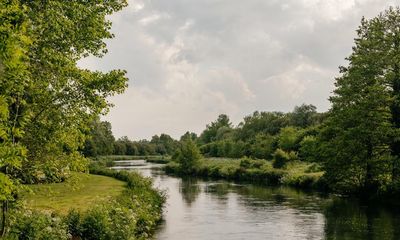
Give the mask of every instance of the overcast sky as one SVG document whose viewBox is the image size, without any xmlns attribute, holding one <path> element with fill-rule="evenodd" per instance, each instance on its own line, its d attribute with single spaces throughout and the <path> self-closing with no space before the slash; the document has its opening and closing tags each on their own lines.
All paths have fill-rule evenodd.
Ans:
<svg viewBox="0 0 400 240">
<path fill-rule="evenodd" d="M 204 129 L 206 124 L 216 119 L 220 113 L 228 114 L 235 124 L 256 110 L 265 111 L 290 111 L 297 105 L 303 103 L 314 104 L 320 112 L 328 110 L 330 105 L 327 99 L 333 89 L 334 77 L 338 75 L 338 66 L 345 64 L 344 58 L 350 54 L 356 29 L 362 16 L 373 17 L 388 7 L 400 4 L 400 0 L 217 0 L 129 0 L 129 6 L 122 11 L 112 16 L 114 39 L 107 41 L 109 52 L 103 59 L 89 58 L 82 60 L 80 65 L 85 68 L 105 71 L 116 68 L 128 70 L 129 87 L 124 94 L 111 98 L 115 106 L 104 119 L 111 122 L 115 137 L 126 136 L 132 139 L 149 138 L 155 134 L 166 133 L 177 138 L 188 130 L 199 133 Z"/>
</svg>

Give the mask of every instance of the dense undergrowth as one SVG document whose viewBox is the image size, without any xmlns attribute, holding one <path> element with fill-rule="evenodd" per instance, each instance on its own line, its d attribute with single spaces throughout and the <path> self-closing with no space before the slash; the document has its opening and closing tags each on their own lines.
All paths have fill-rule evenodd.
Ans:
<svg viewBox="0 0 400 240">
<path fill-rule="evenodd" d="M 95 205 L 84 212 L 72 210 L 66 215 L 60 215 L 53 212 L 33 211 L 28 210 L 22 207 L 15 208 L 11 214 L 9 225 L 10 229 L 5 239 L 115 239 L 146 239 L 150 237 L 157 224 L 161 219 L 162 215 L 162 210 L 165 199 L 164 193 L 154 188 L 151 179 L 145 178 L 136 172 L 118 171 L 109 170 L 98 164 L 91 164 L 89 173 L 112 177 L 122 181 L 126 182 L 126 188 L 122 194 L 106 203 Z"/>
<path fill-rule="evenodd" d="M 309 163 L 298 161 L 294 161 L 286 164 L 283 168 L 279 169 L 274 168 L 272 161 L 262 160 L 255 160 L 247 158 L 237 159 L 211 158 L 203 158 L 193 167 L 190 173 L 185 172 L 177 162 L 170 162 L 165 168 L 167 173 L 179 175 L 190 175 L 204 177 L 219 178 L 240 181 L 245 181 L 268 185 L 284 185 L 302 188 L 323 190 L 325 187 L 324 181 L 322 177 L 323 175 L 319 165 L 315 163 Z"/>
</svg>

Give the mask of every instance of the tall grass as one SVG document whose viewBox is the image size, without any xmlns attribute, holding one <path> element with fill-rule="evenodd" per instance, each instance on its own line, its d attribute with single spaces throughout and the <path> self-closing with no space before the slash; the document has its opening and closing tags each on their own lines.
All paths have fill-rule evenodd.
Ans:
<svg viewBox="0 0 400 240">
<path fill-rule="evenodd" d="M 200 160 L 200 162 L 194 170 L 193 175 L 198 176 L 250 182 L 254 182 L 269 185 L 283 185 L 292 186 L 300 188 L 306 188 L 322 189 L 325 187 L 322 180 L 323 173 L 315 163 L 309 163 L 297 161 L 290 162 L 280 169 L 274 168 L 271 161 L 263 160 L 256 160 L 245 158 L 239 159 L 217 158 L 205 158 Z M 182 172 L 178 163 L 174 162 L 169 162 L 165 168 L 167 173 L 182 175 Z"/>
</svg>

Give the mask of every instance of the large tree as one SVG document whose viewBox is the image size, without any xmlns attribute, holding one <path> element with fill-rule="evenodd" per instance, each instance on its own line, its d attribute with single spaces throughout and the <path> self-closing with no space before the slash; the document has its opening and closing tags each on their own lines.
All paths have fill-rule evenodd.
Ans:
<svg viewBox="0 0 400 240">
<path fill-rule="evenodd" d="M 12 1 L 0 1 L 0 201 L 1 205 L 0 226 L 0 238 L 4 236 L 6 228 L 7 210 L 9 206 L 9 201 L 14 199 L 17 179 L 13 177 L 11 170 L 21 168 L 22 162 L 26 154 L 26 148 L 19 143 L 19 139 L 23 136 L 23 129 L 29 117 L 29 111 L 20 109 L 25 108 L 27 104 L 24 98 L 26 90 L 31 89 L 32 83 L 28 69 L 26 53 L 31 41 L 27 34 L 27 20 L 23 8 L 18 2 Z"/>
<path fill-rule="evenodd" d="M 104 40 L 114 36 L 110 33 L 111 22 L 105 17 L 127 5 L 125 0 L 91 1 L 75 0 L 71 1 L 57 0 L 36 1 L 20 0 L 0 0 L 0 199 L 5 217 L 8 201 L 15 198 L 15 183 L 19 180 L 35 182 L 42 179 L 45 174 L 45 180 L 61 180 L 60 175 L 69 170 L 85 168 L 84 160 L 77 150 L 83 145 L 89 124 L 100 114 L 106 113 L 110 105 L 106 97 L 121 93 L 126 87 L 125 71 L 116 70 L 106 73 L 89 71 L 78 67 L 77 62 L 88 55 L 101 56 L 107 52 Z M 4 216 L 0 230 L 4 234 Z"/>
<path fill-rule="evenodd" d="M 390 186 L 398 181 L 400 148 L 399 144 L 400 108 L 400 8 L 391 8 L 370 20 L 362 19 L 361 25 L 358 29 L 352 54 L 346 59 L 350 62 L 348 67 L 340 67 L 341 76 L 336 81 L 336 88 L 333 95 L 330 99 L 332 106 L 331 112 L 322 135 L 325 140 L 323 151 L 327 160 L 326 165 L 326 176 L 332 187 L 340 191 L 376 193 L 378 191 L 385 191 Z"/>
<path fill-rule="evenodd" d="M 206 128 L 201 134 L 199 138 L 199 141 L 204 144 L 206 144 L 215 141 L 217 138 L 218 130 L 221 128 L 225 128 L 230 129 L 232 128 L 232 124 L 230 121 L 229 117 L 225 114 L 221 114 L 217 117 L 219 118 L 213 122 L 209 124 L 207 124 Z"/>
<path fill-rule="evenodd" d="M 91 71 L 77 67 L 77 61 L 83 57 L 90 55 L 101 57 L 106 51 L 105 39 L 114 37 L 110 32 L 111 22 L 106 17 L 126 5 L 125 0 L 97 1 L 63 1 L 59 0 L 45 1 L 26 1 L 21 0 L 20 4 L 26 9 L 26 15 L 29 20 L 30 26 L 28 30 L 33 42 L 27 53 L 30 74 L 34 81 L 34 86 L 23 94 L 30 111 L 30 119 L 25 128 L 25 136 L 20 140 L 28 147 L 28 158 L 23 167 L 24 172 L 36 182 L 35 175 L 39 172 L 53 172 L 58 169 L 70 168 L 81 168 L 81 163 L 75 160 L 81 159 L 77 151 L 84 142 L 84 135 L 90 123 L 100 114 L 105 113 L 110 105 L 107 101 L 107 97 L 120 93 L 125 89 L 126 85 L 125 71 L 115 70 L 105 73 Z M 40 170 L 37 166 L 44 166 Z"/>
</svg>

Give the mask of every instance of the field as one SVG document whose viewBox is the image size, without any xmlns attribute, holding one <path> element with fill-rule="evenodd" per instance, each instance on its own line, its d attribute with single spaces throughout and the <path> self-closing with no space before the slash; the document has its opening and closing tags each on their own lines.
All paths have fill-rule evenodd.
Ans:
<svg viewBox="0 0 400 240">
<path fill-rule="evenodd" d="M 58 183 L 34 185 L 27 185 L 28 190 L 23 195 L 23 197 L 26 201 L 28 208 L 43 210 L 54 211 L 63 214 L 67 213 L 69 209 L 73 208 L 82 211 L 88 209 L 96 203 L 107 201 L 121 194 L 125 187 L 126 183 L 123 182 L 110 177 L 79 173 L 81 174 L 74 174 L 72 178 L 66 182 L 62 183 Z"/>
</svg>

